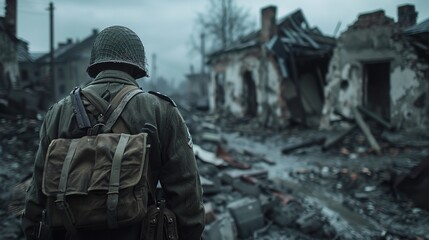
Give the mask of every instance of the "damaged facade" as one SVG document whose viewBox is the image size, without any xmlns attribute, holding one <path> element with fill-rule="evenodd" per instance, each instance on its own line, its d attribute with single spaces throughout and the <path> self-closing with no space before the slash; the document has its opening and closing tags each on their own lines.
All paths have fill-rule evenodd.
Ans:
<svg viewBox="0 0 429 240">
<path fill-rule="evenodd" d="M 429 97 L 427 93 L 429 87 L 428 76 L 429 64 L 428 57 L 429 41 L 428 43 L 429 19 L 416 26 L 417 14 L 413 5 L 398 6 L 398 22 L 385 15 L 383 10 L 362 14 L 358 18 L 339 38 L 330 63 L 325 90 L 325 103 L 320 127 L 324 129 L 333 127 L 331 121 L 338 118 L 335 113 L 348 117 L 353 117 L 353 107 L 362 106 L 393 124 L 397 128 L 422 127 L 428 123 L 429 103 Z"/>
<path fill-rule="evenodd" d="M 0 109 L 1 113 L 6 113 L 10 112 L 14 113 L 27 114 L 27 109 L 34 109 L 38 108 L 38 97 L 32 92 L 25 88 L 27 83 L 22 79 L 19 62 L 24 61 L 28 61 L 30 58 L 28 51 L 28 43 L 21 39 L 17 38 L 17 2 L 13 0 L 6 0 L 5 16 L 0 18 Z"/>
<path fill-rule="evenodd" d="M 209 106 L 212 111 L 223 111 L 241 117 L 257 118 L 263 126 L 284 127 L 290 119 L 306 124 L 314 123 L 313 119 L 319 119 L 323 104 L 323 94 L 324 78 L 332 50 L 335 44 L 335 39 L 324 35 L 316 28 L 310 28 L 301 10 L 296 11 L 277 21 L 276 16 L 276 7 L 270 6 L 261 10 L 261 29 L 243 37 L 240 41 L 224 49 L 211 53 L 208 57 L 208 63 L 211 68 L 211 72 L 209 88 Z"/>
<path fill-rule="evenodd" d="M 16 25 L 17 21 L 16 10 L 16 1 L 7 0 L 5 10 L 6 8 L 5 16 L 0 18 L 0 88 L 1 92 L 10 90 L 12 87 L 16 86 L 19 75 L 17 60 L 17 47 L 20 40 L 16 36 Z"/>
</svg>

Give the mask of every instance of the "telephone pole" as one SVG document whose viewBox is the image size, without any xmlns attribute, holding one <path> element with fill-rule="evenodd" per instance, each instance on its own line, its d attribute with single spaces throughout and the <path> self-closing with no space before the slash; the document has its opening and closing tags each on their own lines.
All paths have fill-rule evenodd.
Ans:
<svg viewBox="0 0 429 240">
<path fill-rule="evenodd" d="M 201 65 L 201 74 L 205 74 L 205 34 L 203 33 L 202 32 L 200 36 L 201 40 L 201 62 L 202 60 Z"/>
<path fill-rule="evenodd" d="M 49 5 L 48 12 L 49 10 L 50 28 L 50 76 L 50 80 L 51 92 L 52 100 L 55 101 L 57 96 L 56 95 L 56 84 L 55 80 L 54 61 L 54 7 L 52 2 L 50 2 Z"/>
</svg>

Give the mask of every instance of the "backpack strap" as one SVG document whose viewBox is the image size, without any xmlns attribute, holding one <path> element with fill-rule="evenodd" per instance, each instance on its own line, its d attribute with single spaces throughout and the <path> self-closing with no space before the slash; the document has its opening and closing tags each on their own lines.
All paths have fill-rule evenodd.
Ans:
<svg viewBox="0 0 429 240">
<path fill-rule="evenodd" d="M 67 182 L 72 159 L 76 151 L 78 139 L 73 139 L 69 147 L 62 167 L 59 184 L 57 197 L 55 202 L 55 206 L 60 210 L 64 212 L 63 219 L 64 225 L 68 233 L 75 236 L 77 232 L 74 226 L 75 222 L 75 219 L 72 213 L 66 200 L 66 196 Z"/>
<path fill-rule="evenodd" d="M 117 215 L 117 208 L 119 197 L 120 176 L 121 164 L 124 152 L 130 136 L 129 134 L 121 134 L 120 138 L 113 157 L 108 190 L 107 196 L 108 194 L 107 201 L 107 218 L 108 224 L 110 228 L 118 228 Z"/>
<path fill-rule="evenodd" d="M 95 107 L 91 112 L 96 116 L 99 123 L 95 125 L 91 131 L 89 131 L 89 135 L 94 135 L 98 133 L 98 127 L 102 126 L 101 132 L 110 132 L 114 126 L 128 102 L 132 98 L 136 95 L 143 92 L 142 90 L 134 86 L 127 85 L 118 92 L 115 96 L 110 103 L 108 102 L 91 89 L 89 88 L 82 89 L 82 93 L 86 99 L 90 102 L 91 105 Z M 123 125 L 119 130 L 125 131 Z"/>
<path fill-rule="evenodd" d="M 103 127 L 104 132 L 110 131 L 120 116 L 126 106 L 131 99 L 138 94 L 142 93 L 144 92 L 140 89 L 138 88 L 128 92 L 127 93 L 123 98 L 122 101 L 120 101 L 119 105 L 115 108 L 114 109 L 111 114 L 109 114 L 108 118 L 105 125 Z"/>
</svg>

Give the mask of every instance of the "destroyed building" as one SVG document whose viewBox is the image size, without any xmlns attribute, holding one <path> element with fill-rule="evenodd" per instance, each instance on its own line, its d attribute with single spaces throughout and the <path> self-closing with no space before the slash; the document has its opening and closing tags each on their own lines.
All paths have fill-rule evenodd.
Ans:
<svg viewBox="0 0 429 240">
<path fill-rule="evenodd" d="M 192 66 L 191 69 L 190 73 L 186 75 L 187 81 L 187 95 L 189 104 L 193 107 L 199 109 L 203 110 L 207 110 L 208 106 L 208 89 L 209 75 L 206 73 L 201 72 L 197 73 L 194 72 Z"/>
<path fill-rule="evenodd" d="M 335 42 L 334 38 L 324 35 L 316 28 L 310 27 L 302 11 L 298 10 L 278 20 L 276 14 L 276 6 L 269 6 L 261 10 L 261 29 L 243 37 L 237 42 L 226 48 L 208 54 L 208 64 L 211 69 L 209 89 L 209 105 L 211 111 L 223 111 L 239 117 L 245 117 L 256 118 L 265 126 L 279 127 L 286 126 L 291 119 L 305 124 L 318 123 L 323 105 L 323 89 L 328 65 Z"/>
<path fill-rule="evenodd" d="M 429 97 L 427 93 L 429 86 L 428 78 L 429 74 L 429 43 L 428 39 L 429 29 L 429 19 L 416 25 L 417 13 L 413 5 L 403 5 L 398 7 L 398 18 L 397 23 L 382 10 L 360 14 L 357 19 L 339 38 L 330 63 L 327 78 L 323 115 L 320 126 L 323 130 L 333 127 L 332 120 L 338 119 L 338 115 L 348 117 L 353 117 L 353 107 L 363 107 L 389 122 L 397 128 L 423 127 L 428 124 L 429 102 Z"/>
<path fill-rule="evenodd" d="M 27 61 L 29 58 L 28 47 L 28 43 L 21 39 L 17 38 L 17 5 L 16 1 L 6 0 L 5 16 L 0 18 L 0 109 L 2 113 L 12 112 L 16 112 L 18 108 L 24 110 L 19 113 L 25 113 L 27 109 L 32 109 L 37 106 L 37 101 L 34 95 L 23 88 L 27 83 L 22 81 L 19 63 L 21 61 Z"/>
<path fill-rule="evenodd" d="M 6 3 L 6 7 L 5 16 L 0 18 L 0 89 L 5 90 L 10 89 L 15 86 L 19 75 L 17 60 L 17 47 L 19 40 L 16 36 L 16 1 L 11 1 L 7 0 Z"/>
</svg>

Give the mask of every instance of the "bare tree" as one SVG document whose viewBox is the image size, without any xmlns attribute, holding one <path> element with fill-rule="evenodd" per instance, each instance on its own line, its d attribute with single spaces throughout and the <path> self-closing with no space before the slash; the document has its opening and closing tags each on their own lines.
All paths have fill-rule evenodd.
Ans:
<svg viewBox="0 0 429 240">
<path fill-rule="evenodd" d="M 236 0 L 209 0 L 206 11 L 202 13 L 198 13 L 196 20 L 196 23 L 198 31 L 198 35 L 204 32 L 210 50 L 214 50 L 227 47 L 237 40 L 242 36 L 250 31 L 254 25 L 250 18 L 249 11 L 241 6 L 237 5 Z M 195 44 L 195 40 L 193 46 L 196 50 L 200 48 L 199 44 Z"/>
</svg>

